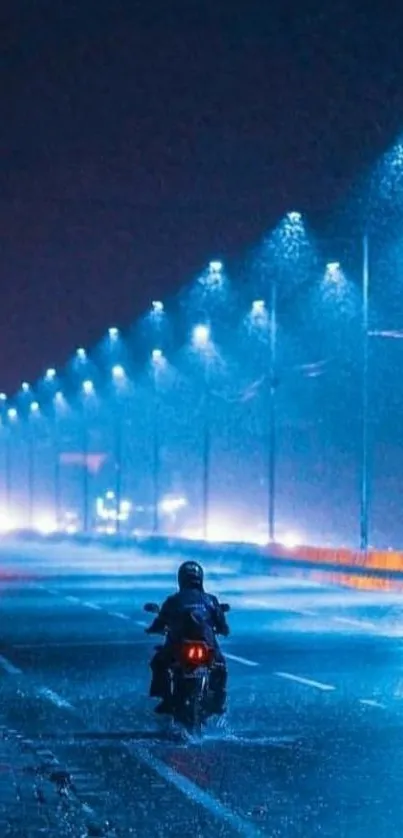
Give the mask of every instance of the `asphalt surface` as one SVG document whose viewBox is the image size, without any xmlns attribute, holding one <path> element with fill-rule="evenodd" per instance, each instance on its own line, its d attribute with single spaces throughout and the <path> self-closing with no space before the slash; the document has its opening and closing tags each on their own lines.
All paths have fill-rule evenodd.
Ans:
<svg viewBox="0 0 403 838">
<path fill-rule="evenodd" d="M 2 618 L 0 645 L 0 736 L 17 738 L 44 768 L 41 774 L 49 780 L 50 766 L 56 767 L 56 789 L 65 809 L 58 819 L 68 824 L 72 838 L 90 834 L 108 834 L 126 836 L 204 836 L 274 836 L 278 838 L 401 838 L 403 831 L 403 599 L 401 595 L 357 593 L 284 576 L 243 576 L 218 556 L 208 564 L 208 587 L 231 605 L 232 637 L 223 643 L 230 669 L 230 705 L 224 725 L 211 724 L 202 742 L 183 740 L 153 713 L 153 702 L 148 699 L 148 663 L 155 641 L 143 633 L 148 618 L 141 608 L 147 600 L 161 601 L 174 587 L 177 559 L 101 553 L 90 555 L 88 548 L 46 548 L 0 549 L 0 606 Z M 21 806 L 19 831 L 1 831 L 2 836 L 59 835 L 54 827 L 30 833 L 29 807 Z M 9 788 L 0 775 L 0 826 L 10 812 Z M 10 766 L 11 757 L 3 758 L 0 745 L 0 765 Z M 13 803 L 14 830 L 18 810 Z"/>
</svg>

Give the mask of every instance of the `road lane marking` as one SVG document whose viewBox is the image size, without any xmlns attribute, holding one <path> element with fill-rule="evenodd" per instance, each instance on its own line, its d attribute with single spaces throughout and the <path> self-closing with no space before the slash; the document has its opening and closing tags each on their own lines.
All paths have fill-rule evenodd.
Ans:
<svg viewBox="0 0 403 838">
<path fill-rule="evenodd" d="M 127 750 L 155 772 L 164 780 L 174 786 L 187 797 L 201 806 L 215 818 L 229 825 L 236 832 L 246 838 L 258 838 L 262 833 L 238 815 L 224 805 L 212 795 L 172 768 L 167 764 L 150 753 L 148 749 L 142 746 L 133 746 L 127 745 Z"/>
<path fill-rule="evenodd" d="M 225 652 L 225 657 L 239 663 L 246 665 L 246 666 L 255 667 L 260 665 L 259 663 L 246 658 L 235 655 Z"/>
<path fill-rule="evenodd" d="M 377 707 L 382 709 L 386 709 L 384 704 L 373 699 L 359 699 L 359 703 L 363 705 L 373 707 Z"/>
<path fill-rule="evenodd" d="M 14 675 L 18 674 L 22 674 L 22 670 L 12 664 L 8 659 L 3 656 L 0 655 L 0 665 L 8 674 L 12 674 Z"/>
<path fill-rule="evenodd" d="M 76 604 L 77 603 L 81 604 L 81 602 L 79 598 L 75 596 L 70 595 L 66 595 L 65 598 L 68 601 Z"/>
<path fill-rule="evenodd" d="M 369 628 L 374 629 L 378 627 L 373 622 L 362 620 L 356 618 L 352 618 L 340 616 L 335 616 L 331 619 L 336 622 L 361 628 L 366 629 L 364 628 Z"/>
<path fill-rule="evenodd" d="M 147 627 L 148 624 L 147 621 L 140 620 L 136 620 L 135 623 L 137 625 L 143 627 Z"/>
<path fill-rule="evenodd" d="M 40 687 L 37 691 L 39 695 L 49 700 L 57 706 L 63 708 L 69 709 L 75 711 L 75 708 L 65 699 L 52 690 L 46 687 Z"/>
<path fill-rule="evenodd" d="M 94 610 L 98 610 L 103 611 L 102 606 L 99 605 L 99 604 L 87 601 L 83 601 L 82 604 L 87 607 Z"/>
<path fill-rule="evenodd" d="M 300 676 L 290 673 L 277 671 L 273 673 L 279 677 L 309 686 L 319 689 L 323 691 L 332 691 L 336 689 L 336 687 L 332 685 L 326 684 Z"/>
<path fill-rule="evenodd" d="M 131 617 L 129 615 L 121 613 L 122 612 L 114 612 L 108 611 L 107 613 L 111 616 L 126 620 L 130 621 L 131 619 Z"/>
<path fill-rule="evenodd" d="M 149 641 L 145 638 L 143 639 L 117 639 L 68 641 L 54 642 L 30 643 L 21 643 L 13 644 L 13 649 L 22 649 L 26 650 L 35 649 L 46 651 L 48 649 L 61 649 L 94 647 L 123 646 L 148 645 Z"/>
</svg>

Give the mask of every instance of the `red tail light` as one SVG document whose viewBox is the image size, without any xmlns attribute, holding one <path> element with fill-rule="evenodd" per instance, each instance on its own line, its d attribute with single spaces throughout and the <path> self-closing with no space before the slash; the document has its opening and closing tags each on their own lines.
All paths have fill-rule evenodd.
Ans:
<svg viewBox="0 0 403 838">
<path fill-rule="evenodd" d="M 205 643 L 189 643 L 182 646 L 182 659 L 186 664 L 201 665 L 207 665 L 210 663 L 212 655 L 212 651 Z"/>
</svg>

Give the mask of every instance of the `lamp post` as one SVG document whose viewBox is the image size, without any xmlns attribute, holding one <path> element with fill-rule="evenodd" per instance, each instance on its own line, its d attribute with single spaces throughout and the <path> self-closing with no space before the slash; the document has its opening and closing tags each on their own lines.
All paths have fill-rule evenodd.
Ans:
<svg viewBox="0 0 403 838">
<path fill-rule="evenodd" d="M 193 344 L 201 353 L 203 361 L 203 423 L 202 464 L 202 522 L 203 538 L 207 539 L 208 535 L 210 492 L 210 472 L 211 450 L 210 406 L 209 360 L 208 356 L 211 351 L 211 335 L 209 326 L 205 324 L 199 324 L 193 328 Z"/>
<path fill-rule="evenodd" d="M 122 365 L 116 364 L 112 370 L 112 376 L 114 387 L 114 433 L 115 439 L 114 443 L 115 451 L 114 457 L 115 475 L 115 496 L 116 508 L 115 533 L 119 536 L 121 529 L 122 484 L 123 472 L 123 421 L 122 410 L 123 408 L 120 390 L 126 379 L 126 374 Z"/>
<path fill-rule="evenodd" d="M 160 374 L 165 361 L 164 355 L 160 349 L 154 349 L 152 353 L 153 404 L 153 534 L 158 535 L 160 531 L 160 517 L 159 513 L 160 507 L 160 469 L 161 465 L 160 446 L 160 391 L 159 387 L 160 383 Z"/>
<path fill-rule="evenodd" d="M 269 334 L 269 415 L 268 452 L 268 529 L 269 541 L 273 542 L 275 538 L 276 489 L 277 444 L 276 421 L 276 402 L 277 380 L 276 376 L 277 354 L 277 287 L 276 282 L 273 278 L 271 288 Z"/>
<path fill-rule="evenodd" d="M 369 514 L 369 439 L 368 431 L 369 415 L 369 244 L 368 235 L 364 234 L 362 242 L 362 301 L 361 324 L 362 354 L 361 387 L 361 480 L 360 507 L 360 549 L 366 552 L 368 548 Z"/>
</svg>

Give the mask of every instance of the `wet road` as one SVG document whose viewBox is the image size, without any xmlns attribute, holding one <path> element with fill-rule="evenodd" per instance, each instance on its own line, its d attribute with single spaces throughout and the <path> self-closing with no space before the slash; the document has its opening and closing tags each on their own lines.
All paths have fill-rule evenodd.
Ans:
<svg viewBox="0 0 403 838">
<path fill-rule="evenodd" d="M 152 712 L 152 703 L 147 699 L 148 679 L 147 663 L 155 641 L 143 635 L 147 618 L 141 607 L 149 599 L 159 600 L 173 589 L 177 560 L 136 556 L 112 558 L 103 553 L 88 562 L 82 554 L 59 556 L 59 573 L 55 573 L 56 562 L 34 550 L 29 555 L 3 552 L 2 565 L 18 575 L 0 582 L 2 625 L 0 648 L 1 722 L 29 738 L 35 746 L 50 750 L 73 778 L 79 799 L 100 819 L 109 821 L 121 836 L 247 836 L 369 838 L 402 838 L 403 825 L 403 599 L 397 595 L 354 593 L 282 576 L 242 576 L 218 557 L 208 563 L 208 587 L 231 604 L 232 637 L 223 644 L 230 668 L 230 707 L 224 726 L 211 726 L 202 744 L 180 742 Z M 29 568 L 29 580 L 17 578 Z"/>
</svg>

